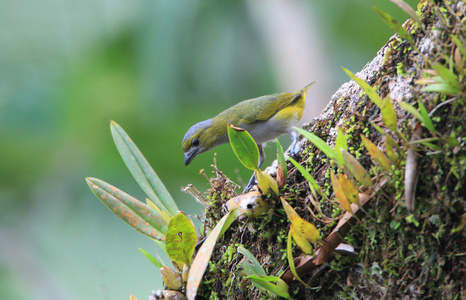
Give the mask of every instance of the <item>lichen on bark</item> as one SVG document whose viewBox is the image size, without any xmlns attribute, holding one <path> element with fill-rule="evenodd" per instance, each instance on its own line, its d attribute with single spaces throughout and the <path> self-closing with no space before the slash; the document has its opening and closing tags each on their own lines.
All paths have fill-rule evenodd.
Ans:
<svg viewBox="0 0 466 300">
<path fill-rule="evenodd" d="M 297 281 L 290 282 L 290 294 L 296 299 L 346 298 L 369 299 L 416 299 L 420 298 L 461 299 L 465 297 L 466 216 L 465 212 L 466 128 L 465 92 L 466 57 L 455 39 L 466 45 L 466 5 L 461 1 L 421 1 L 418 7 L 418 15 L 422 25 L 408 19 L 403 26 L 414 40 L 414 45 L 395 34 L 368 64 L 356 75 L 375 87 L 382 98 L 390 97 L 397 115 L 397 128 L 401 134 L 393 133 L 385 127 L 380 110 L 354 81 L 346 82 L 332 97 L 329 104 L 320 117 L 312 120 L 303 127 L 334 147 L 338 126 L 346 133 L 349 150 L 374 177 L 382 172 L 373 163 L 362 144 L 360 134 L 366 136 L 383 151 L 393 150 L 397 158 L 387 182 L 365 208 L 365 214 L 345 237 L 345 242 L 357 248 L 358 256 L 344 256 L 337 254 L 317 271 L 301 277 L 314 288 L 310 290 Z M 289 229 L 289 222 L 278 200 L 270 199 L 271 209 L 269 214 L 257 219 L 244 218 L 235 223 L 218 243 L 198 294 L 200 298 L 221 299 L 259 299 L 267 297 L 246 279 L 239 265 L 242 257 L 235 249 L 241 244 L 254 254 L 268 275 L 279 276 L 288 265 L 286 257 L 286 235 Z M 288 183 L 281 195 L 289 201 L 301 217 L 316 225 L 324 237 L 330 233 L 342 211 L 331 201 L 318 199 L 320 207 L 316 209 L 308 183 L 289 163 Z M 304 138 L 298 144 L 301 150 L 297 160 L 308 169 L 329 198 L 334 198 L 328 173 L 337 167 Z M 207 191 L 212 205 L 207 208 L 206 226 L 212 228 L 224 213 L 222 206 L 234 194 L 227 178 L 217 170 L 211 189 Z M 422 90 L 429 78 L 440 75 L 433 70 L 434 64 L 441 64 L 452 72 L 461 85 L 457 93 L 428 92 Z M 409 139 L 420 125 L 419 121 L 398 104 L 405 101 L 418 108 L 418 100 L 428 109 L 436 132 L 424 128 L 420 142 L 409 143 Z M 417 157 L 417 183 L 414 187 L 414 211 L 410 213 L 405 203 L 406 156 L 410 148 Z M 379 126 L 393 139 L 396 145 L 386 145 L 386 139 L 372 124 Z M 293 256 L 299 258 L 304 256 L 295 246 Z M 266 170 L 275 175 L 276 162 Z"/>
</svg>

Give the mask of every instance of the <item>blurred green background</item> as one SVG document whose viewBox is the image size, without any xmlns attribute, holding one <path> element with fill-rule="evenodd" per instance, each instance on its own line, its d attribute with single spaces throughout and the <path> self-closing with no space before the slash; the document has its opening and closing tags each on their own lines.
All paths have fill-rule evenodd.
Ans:
<svg viewBox="0 0 466 300">
<path fill-rule="evenodd" d="M 124 0 L 2 0 L 0 7 L 0 299 L 128 299 L 129 293 L 145 300 L 152 290 L 163 288 L 159 272 L 138 250 L 138 246 L 154 254 L 155 244 L 116 217 L 89 190 L 83 178 L 90 176 L 100 178 L 144 201 L 145 196 L 129 173 L 114 146 L 109 127 L 110 119 L 118 122 L 134 140 L 184 211 L 191 214 L 199 214 L 203 211 L 190 196 L 181 192 L 181 188 L 192 182 L 201 192 L 207 188 L 207 181 L 198 172 L 204 167 L 209 174 L 214 151 L 204 154 L 185 167 L 180 145 L 184 134 L 191 125 L 205 119 L 242 100 L 276 92 L 294 92 L 312 81 L 317 81 L 308 94 L 305 122 L 319 114 L 337 88 L 348 79 L 340 69 L 340 65 L 356 72 L 371 60 L 392 34 L 372 10 L 372 5 L 376 5 L 403 22 L 407 17 L 389 1 L 348 0 L 312 1 L 272 0 L 268 1 Z M 216 149 L 219 168 L 236 182 L 245 183 L 251 173 L 240 165 L 227 144 Z M 269 146 L 266 166 L 273 160 L 275 150 Z M 289 137 L 282 137 L 282 144 L 289 146 Z"/>
</svg>

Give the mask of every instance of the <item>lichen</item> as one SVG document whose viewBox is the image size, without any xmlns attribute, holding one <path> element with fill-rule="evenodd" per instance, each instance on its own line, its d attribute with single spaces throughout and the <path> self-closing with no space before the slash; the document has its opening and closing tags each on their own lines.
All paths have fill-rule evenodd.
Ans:
<svg viewBox="0 0 466 300">
<path fill-rule="evenodd" d="M 464 225 L 465 220 L 466 124 L 466 111 L 464 107 L 466 96 L 464 78 L 466 69 L 463 56 L 463 68 L 454 62 L 455 44 L 450 36 L 456 36 L 465 46 L 466 37 L 464 21 L 466 8 L 464 3 L 451 1 L 440 2 L 421 1 L 417 13 L 423 24 L 424 30 L 410 20 L 403 25 L 412 35 L 414 46 L 396 36 L 392 37 L 373 60 L 357 75 L 376 88 L 382 98 L 389 96 L 394 104 L 398 119 L 397 128 L 400 134 L 388 133 L 397 145 L 387 145 L 386 140 L 371 124 L 375 124 L 387 131 L 382 121 L 380 110 L 354 82 L 345 83 L 335 94 L 323 114 L 304 127 L 334 147 L 337 132 L 335 128 L 340 127 L 348 137 L 348 149 L 373 176 L 383 172 L 373 164 L 361 142 L 359 135 L 364 135 L 396 161 L 388 182 L 377 196 L 371 199 L 364 218 L 351 229 L 344 241 L 357 249 L 358 256 L 337 255 L 316 274 L 302 277 L 316 289 L 310 290 L 296 280 L 290 284 L 290 293 L 295 299 L 348 298 L 373 299 L 424 298 L 459 299 L 465 297 L 466 243 Z M 241 244 L 254 254 L 269 275 L 279 276 L 287 264 L 285 248 L 288 223 L 284 210 L 276 199 L 269 199 L 272 213 L 256 219 L 241 219 L 229 229 L 216 248 L 199 294 L 211 299 L 262 299 L 267 297 L 247 280 L 238 265 L 242 257 L 233 249 Z M 311 194 L 308 182 L 289 164 L 288 181 L 281 196 L 288 200 L 300 216 L 314 224 L 324 238 L 333 229 L 335 222 L 324 222 L 322 214 L 331 218 L 338 218 L 343 212 L 333 203 L 319 198 L 321 213 L 315 210 L 309 199 Z M 329 198 L 333 195 L 328 172 L 337 168 L 320 150 L 303 139 L 298 144 L 302 149 L 298 161 L 308 169 Z M 455 95 L 423 92 L 419 81 L 434 63 L 442 63 L 461 80 L 461 90 Z M 401 136 L 409 140 L 419 121 L 396 104 L 402 101 L 416 106 L 419 99 L 433 113 L 432 119 L 437 132 L 424 131 L 423 139 L 429 139 L 434 148 L 425 143 L 408 144 Z M 224 213 L 222 206 L 233 194 L 231 186 L 222 185 L 230 180 L 217 172 L 216 180 L 212 181 L 208 196 L 213 204 L 207 208 L 206 227 L 212 228 Z M 409 212 L 404 203 L 405 156 L 408 148 L 413 148 L 419 157 L 415 212 Z M 294 247 L 294 258 L 302 254 L 298 248 Z"/>
</svg>

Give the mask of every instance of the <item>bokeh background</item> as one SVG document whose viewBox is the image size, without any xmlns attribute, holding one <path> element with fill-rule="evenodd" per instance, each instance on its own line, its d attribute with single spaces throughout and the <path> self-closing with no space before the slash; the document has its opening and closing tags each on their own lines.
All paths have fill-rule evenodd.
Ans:
<svg viewBox="0 0 466 300">
<path fill-rule="evenodd" d="M 317 81 L 308 94 L 304 123 L 320 113 L 336 89 L 348 79 L 341 70 L 340 65 L 356 72 L 371 60 L 392 34 L 371 8 L 376 5 L 403 22 L 408 17 L 389 1 L 349 0 L 342 1 L 254 0 L 235 1 L 165 0 L 1 0 L 0 5 L 0 299 L 127 299 L 130 293 L 143 300 L 154 290 L 163 287 L 158 270 L 138 251 L 138 246 L 153 254 L 156 248 L 152 241 L 132 229 L 109 211 L 89 190 L 83 178 L 90 176 L 100 178 L 143 200 L 145 196 L 127 170 L 114 145 L 109 128 L 110 120 L 115 120 L 129 133 L 177 201 L 184 213 L 201 214 L 203 209 L 188 195 L 180 190 L 190 182 L 202 191 L 207 188 L 207 181 L 198 172 L 204 167 L 209 174 L 214 151 L 204 154 L 185 167 L 180 146 L 182 138 L 189 127 L 242 100 L 276 92 L 293 92 L 313 81 Z M 238 163 L 228 144 L 217 148 L 219 168 L 238 183 L 245 183 L 251 174 Z M 275 151 L 269 146 L 266 165 L 272 162 Z M 282 143 L 288 147 L 290 139 L 283 136 Z M 417 1 L 407 1 L 414 7 Z"/>
</svg>

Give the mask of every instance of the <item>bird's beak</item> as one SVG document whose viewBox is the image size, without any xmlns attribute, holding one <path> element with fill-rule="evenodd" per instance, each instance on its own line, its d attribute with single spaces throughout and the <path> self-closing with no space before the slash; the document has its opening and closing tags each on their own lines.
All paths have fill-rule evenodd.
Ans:
<svg viewBox="0 0 466 300">
<path fill-rule="evenodd" d="M 190 162 L 196 157 L 197 153 L 197 151 L 192 151 L 185 153 L 185 166 L 189 165 Z"/>
</svg>

